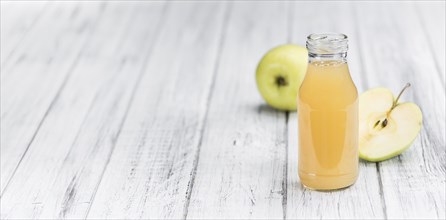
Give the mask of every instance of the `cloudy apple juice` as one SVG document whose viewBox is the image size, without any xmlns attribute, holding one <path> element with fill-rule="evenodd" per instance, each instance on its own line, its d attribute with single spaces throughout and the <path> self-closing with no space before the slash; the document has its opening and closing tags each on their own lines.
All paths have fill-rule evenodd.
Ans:
<svg viewBox="0 0 446 220">
<path fill-rule="evenodd" d="M 347 36 L 340 34 L 313 34 L 308 37 L 307 44 L 309 55 L 309 62 L 307 72 L 299 91 L 298 102 L 299 152 L 299 175 L 301 182 L 305 187 L 317 190 L 329 190 L 343 188 L 351 185 L 356 181 L 358 174 L 358 97 L 357 90 L 351 78 L 346 60 L 347 44 Z"/>
</svg>

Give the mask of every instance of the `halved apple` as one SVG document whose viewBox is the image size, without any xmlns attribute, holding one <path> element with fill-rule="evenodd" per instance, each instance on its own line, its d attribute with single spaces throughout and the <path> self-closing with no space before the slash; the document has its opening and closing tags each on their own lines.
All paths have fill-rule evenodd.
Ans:
<svg viewBox="0 0 446 220">
<path fill-rule="evenodd" d="M 379 88 L 371 89 L 360 95 L 359 102 L 359 155 L 362 159 L 375 162 L 385 160 L 401 154 L 405 150 L 410 147 L 412 143 L 417 136 L 422 126 L 422 113 L 420 109 L 416 104 L 408 102 L 402 103 L 397 103 L 403 91 L 411 85 L 407 84 L 395 100 L 390 89 L 384 88 Z"/>
</svg>

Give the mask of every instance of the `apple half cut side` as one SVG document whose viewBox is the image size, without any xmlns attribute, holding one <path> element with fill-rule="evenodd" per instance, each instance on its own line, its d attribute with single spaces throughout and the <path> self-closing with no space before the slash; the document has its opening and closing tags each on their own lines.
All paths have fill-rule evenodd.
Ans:
<svg viewBox="0 0 446 220">
<path fill-rule="evenodd" d="M 379 88 L 371 89 L 360 95 L 359 102 L 359 157 L 365 160 L 375 162 L 386 160 L 400 154 L 411 146 L 420 131 L 422 124 L 422 113 L 419 107 L 415 104 L 410 102 L 398 103 L 398 100 L 402 93 L 411 84 L 408 84 L 401 92 L 399 96 L 395 100 L 391 90 L 384 88 Z"/>
</svg>

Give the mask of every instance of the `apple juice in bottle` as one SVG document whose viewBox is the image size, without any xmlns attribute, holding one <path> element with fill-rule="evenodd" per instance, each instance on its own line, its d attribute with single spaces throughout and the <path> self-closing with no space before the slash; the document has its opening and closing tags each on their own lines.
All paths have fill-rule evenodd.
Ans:
<svg viewBox="0 0 446 220">
<path fill-rule="evenodd" d="M 298 100 L 299 153 L 299 176 L 302 184 L 308 188 L 318 190 L 329 190 L 343 188 L 351 185 L 357 180 L 358 172 L 358 93 L 350 75 L 347 63 L 347 36 L 343 34 L 311 34 L 307 39 L 307 47 L 309 55 L 308 69 L 299 91 Z"/>
</svg>

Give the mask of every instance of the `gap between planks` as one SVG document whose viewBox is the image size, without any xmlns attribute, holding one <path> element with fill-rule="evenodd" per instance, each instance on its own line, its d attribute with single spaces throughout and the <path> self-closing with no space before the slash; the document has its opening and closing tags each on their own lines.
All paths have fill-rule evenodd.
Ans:
<svg viewBox="0 0 446 220">
<path fill-rule="evenodd" d="M 200 135 L 198 143 L 195 157 L 193 163 L 193 168 L 190 175 L 190 178 L 186 192 L 186 199 L 183 212 L 183 219 L 187 219 L 189 205 L 194 184 L 198 166 L 203 137 L 204 135 L 204 128 L 208 119 L 209 108 L 210 106 L 211 98 L 213 94 L 216 77 L 217 72 L 220 65 L 220 60 L 224 43 L 224 40 L 226 35 L 229 16 L 232 6 L 232 2 L 228 2 L 225 7 L 223 22 L 221 29 L 221 37 L 219 41 L 217 52 L 217 56 L 216 56 L 214 68 L 212 72 L 212 77 L 211 81 L 209 94 L 206 98 L 205 112 L 202 120 L 202 126 L 200 129 Z"/>
<path fill-rule="evenodd" d="M 384 219 L 388 219 L 387 214 L 387 209 L 384 196 L 383 190 L 383 186 L 381 173 L 379 167 L 380 165 L 378 161 L 375 165 L 377 173 L 379 186 L 379 191 L 382 207 L 384 218 Z M 359 63 L 361 67 L 360 67 L 362 72 L 366 78 L 366 80 L 361 80 L 363 89 L 367 89 L 371 85 L 369 85 L 367 76 L 368 76 L 365 66 L 364 57 L 364 52 L 362 48 L 358 46 Z M 353 14 L 354 22 L 353 22 L 355 26 L 354 30 L 356 31 L 356 35 L 359 45 L 365 44 L 364 43 L 363 39 L 361 39 L 361 37 L 359 29 L 360 24 L 358 22 L 359 18 L 357 10 L 357 6 L 356 8 L 352 3 L 351 7 Z M 362 162 L 362 160 L 359 161 Z"/>
<path fill-rule="evenodd" d="M 91 209 L 93 203 L 96 196 L 96 192 L 101 184 L 103 177 L 107 169 L 115 148 L 116 147 L 116 143 L 121 134 L 122 128 L 126 120 L 131 106 L 132 106 L 136 92 L 140 86 L 140 83 L 149 62 L 148 61 L 153 54 L 152 54 L 154 46 L 158 40 L 161 32 L 157 32 L 152 43 L 149 47 L 143 59 L 143 66 L 140 71 L 137 77 L 137 80 L 135 84 L 132 89 L 130 99 L 128 103 L 122 120 L 120 124 L 118 132 L 115 137 L 113 143 L 110 153 L 108 157 L 104 168 L 100 176 L 99 181 L 96 185 L 95 189 L 93 190 L 93 194 L 90 200 L 90 204 L 87 209 L 84 218 L 87 219 Z M 167 1 L 162 8 L 161 18 L 158 22 L 155 29 L 158 30 L 162 27 L 163 21 L 166 19 L 162 19 L 166 16 L 166 12 L 169 4 Z"/>
<path fill-rule="evenodd" d="M 119 158 L 120 152 L 125 149 L 122 145 L 127 143 L 125 139 L 126 137 L 125 133 L 126 127 L 131 128 L 138 121 L 144 120 L 137 116 L 139 111 L 134 109 L 142 109 L 134 104 L 145 103 L 141 100 L 147 100 L 147 95 L 141 95 L 147 93 L 147 90 L 144 90 L 146 84 L 152 84 L 153 81 L 149 81 L 145 76 L 138 92 L 136 92 L 136 96 L 127 118 L 119 139 L 117 143 L 112 157 L 103 178 L 104 179 L 98 189 L 97 194 L 88 217 L 94 218 L 108 216 L 121 216 L 125 215 L 128 219 L 129 216 L 136 216 L 132 218 L 144 218 L 144 215 L 155 216 L 158 214 L 164 216 L 165 219 L 167 215 L 175 214 L 176 218 L 183 218 L 184 212 L 184 203 L 186 199 L 186 192 L 189 186 L 191 171 L 192 173 L 195 156 L 194 154 L 197 150 L 196 148 L 198 144 L 201 125 L 198 125 L 194 131 L 195 138 L 194 136 L 191 140 L 195 142 L 187 148 L 193 148 L 189 154 L 190 164 L 186 169 L 182 169 L 186 166 L 181 164 L 181 162 L 172 165 L 164 170 L 167 177 L 158 175 L 158 173 L 150 173 L 142 179 L 138 179 L 141 181 L 162 181 L 167 184 L 171 177 L 176 178 L 177 181 L 182 181 L 180 184 L 177 182 L 170 185 L 175 188 L 173 192 L 177 198 L 172 198 L 172 201 L 160 204 L 155 197 L 148 193 L 154 193 L 149 190 L 154 190 L 154 187 L 147 182 L 144 189 L 139 188 L 135 185 L 134 191 L 141 191 L 138 196 L 128 196 L 129 192 L 122 191 L 120 185 L 125 184 L 131 188 L 133 183 L 132 181 L 126 180 L 120 181 L 119 183 L 111 184 L 108 180 L 116 174 L 111 174 L 114 166 L 122 167 L 122 163 L 117 163 L 121 165 L 116 165 L 117 161 L 113 159 Z M 199 22 L 197 18 L 201 18 L 209 13 L 197 13 L 197 17 L 188 17 L 191 13 L 187 10 L 183 10 L 184 13 L 177 14 L 182 8 L 178 5 L 171 4 L 172 7 L 169 7 L 168 17 L 166 19 L 167 22 L 164 27 L 160 32 L 162 33 L 159 38 L 160 39 L 153 50 L 153 55 L 161 52 L 163 48 L 162 44 L 171 44 L 171 41 L 177 39 L 175 37 L 166 37 L 170 31 L 175 31 L 172 36 L 178 35 L 178 19 L 174 19 L 177 15 L 183 17 L 181 24 L 185 22 Z M 212 72 L 214 63 L 216 59 L 218 48 L 218 44 L 220 39 L 221 33 L 208 35 L 204 40 L 208 40 L 212 45 L 212 50 L 203 49 L 202 53 L 198 53 L 203 55 L 203 53 L 212 52 L 212 59 L 206 59 L 208 64 L 213 64 L 207 66 L 209 67 L 206 72 L 210 73 L 206 78 L 206 84 L 202 84 L 202 89 L 206 88 L 207 92 L 203 94 L 200 105 L 202 106 L 202 112 L 198 118 L 193 120 L 194 125 L 202 123 L 206 109 L 206 100 L 212 80 Z M 156 147 L 156 142 L 150 142 L 150 144 L 144 145 L 148 138 L 158 137 L 160 135 L 155 134 L 150 137 L 149 136 L 145 137 L 147 131 L 144 128 L 142 136 L 137 139 L 132 138 L 132 141 L 139 141 L 134 143 L 139 146 L 136 152 L 132 150 L 128 153 L 137 156 L 145 153 L 139 150 L 141 146 L 146 146 L 147 153 L 151 152 L 152 156 L 154 150 L 160 150 L 159 152 L 155 152 L 155 154 L 168 153 Z M 136 170 L 140 161 L 136 162 L 133 161 L 141 160 L 141 167 L 143 166 L 148 169 L 157 170 L 156 168 L 149 168 L 156 165 L 163 166 L 167 166 L 166 162 L 159 161 L 154 157 L 151 159 L 143 159 L 138 158 L 130 162 L 132 163 L 122 162 L 129 165 L 129 169 L 122 169 L 122 175 L 127 175 L 130 170 Z M 223 24 L 223 20 L 225 5 L 221 4 L 219 8 L 207 4 L 202 7 L 207 10 L 213 8 L 218 9 L 218 15 L 214 19 L 210 19 L 210 22 L 214 22 L 218 21 L 218 23 L 208 23 L 213 25 L 212 32 L 216 33 L 218 29 L 221 30 L 221 25 Z M 153 56 L 146 72 L 157 71 L 159 70 L 158 63 L 164 59 L 171 57 L 165 54 L 167 56 Z M 115 198 L 115 196 L 110 196 L 110 191 L 114 191 L 115 188 L 117 192 L 114 195 L 120 196 L 122 192 L 122 202 L 128 204 L 135 200 L 139 200 L 142 202 L 134 206 L 129 205 L 125 207 L 119 205 L 119 202 L 115 201 L 109 197 Z M 179 179 L 178 177 L 172 177 L 172 168 L 177 165 L 181 165 L 183 180 Z M 157 210 L 151 210 L 150 212 L 144 213 L 143 209 L 138 208 L 139 205 L 144 206 L 154 205 L 160 208 Z M 173 76 L 178 77 L 176 68 L 166 67 L 161 69 L 174 75 Z M 175 143 L 163 141 L 160 145 L 164 143 L 168 152 L 171 152 Z M 189 53 L 190 45 L 189 43 L 187 47 L 181 47 L 179 53 Z M 192 36 L 187 40 L 198 40 L 198 32 L 194 32 Z M 203 31 L 206 26 L 202 25 L 196 28 L 190 30 L 191 31 Z M 185 88 L 183 83 L 183 87 L 176 87 L 177 91 L 185 90 L 189 89 L 187 85 Z M 165 130 L 161 130 L 162 134 L 175 135 L 173 132 L 165 132 Z M 142 164 L 144 160 L 146 162 L 150 162 L 154 165 Z M 180 136 L 176 141 L 182 141 L 184 137 Z M 181 187 L 181 193 L 178 193 L 178 187 Z M 164 104 L 171 103 L 167 99 Z M 183 30 L 189 30 L 187 27 L 180 29 Z M 104 204 L 104 201 L 110 201 L 110 203 Z M 165 189 L 162 190 L 162 194 L 166 193 Z M 152 120 L 145 122 L 152 124 Z M 175 86 L 171 86 L 172 92 Z M 185 121 L 179 121 L 184 125 Z M 179 157 L 188 156 L 183 154 Z M 176 213 L 171 213 L 167 211 L 173 211 Z M 182 119 L 180 114 L 178 119 Z M 134 184 L 138 184 L 136 179 Z M 190 7 L 191 11 L 194 7 Z M 152 90 L 148 89 L 148 91 L 156 91 Z M 198 89 L 194 92 L 198 93 Z M 162 103 L 156 105 L 164 105 Z M 151 130 L 155 131 L 155 127 Z M 111 187 L 111 189 L 107 189 L 107 187 Z M 111 208 L 109 207 L 115 206 L 115 208 Z M 137 211 L 134 210 L 141 210 L 141 212 Z M 187 17 L 190 19 L 183 19 Z M 175 172 L 177 176 L 179 173 Z M 177 64 L 181 64 L 179 61 Z M 176 163 L 173 160 L 172 163 Z M 122 210 L 119 208 L 123 207 Z M 187 146 L 183 144 L 182 146 Z"/>
<path fill-rule="evenodd" d="M 433 103 L 429 103 L 429 98 L 419 97 L 419 93 L 413 93 L 412 99 L 425 109 L 424 114 L 423 127 L 411 150 L 393 159 L 377 164 L 380 181 L 381 195 L 385 201 L 384 206 L 392 207 L 392 209 L 386 209 L 386 217 L 394 218 L 411 217 L 432 214 L 430 202 L 433 202 L 437 210 L 437 217 L 443 218 L 438 213 L 437 204 L 444 202 L 444 194 L 440 193 L 439 197 L 431 196 L 435 193 L 441 192 L 441 188 L 434 188 L 430 185 L 425 185 L 419 177 L 431 177 L 434 183 L 442 186 L 444 191 L 444 182 L 438 180 L 438 175 L 429 174 L 429 165 L 431 165 L 444 175 L 444 170 L 435 166 L 435 162 L 441 160 L 440 156 L 434 153 L 435 157 L 431 157 L 432 160 L 427 165 L 424 156 L 424 150 L 431 149 L 436 146 L 435 131 L 439 128 L 441 128 L 441 124 L 435 124 L 435 120 L 428 120 L 430 116 L 434 113 Z M 415 44 L 413 49 L 417 54 L 417 59 L 425 59 L 430 62 L 426 62 L 423 70 L 419 63 L 415 62 L 409 65 L 408 73 L 404 73 L 408 70 L 394 64 L 387 67 L 383 65 L 377 65 L 379 60 L 364 56 L 365 61 L 364 65 L 368 64 L 372 72 L 376 72 L 377 78 L 372 78 L 369 82 L 373 84 L 380 84 L 390 88 L 397 89 L 391 84 L 398 83 L 403 79 L 414 81 L 423 87 L 423 83 L 435 83 L 431 85 L 432 90 L 427 90 L 433 92 L 440 91 L 443 86 L 444 89 L 444 83 L 438 82 L 438 76 L 441 81 L 441 75 L 434 74 L 436 71 L 435 57 L 431 57 L 435 53 L 426 41 L 430 41 L 427 34 L 418 32 L 411 34 L 407 33 L 413 25 L 423 25 L 418 18 L 409 15 L 416 13 L 411 5 L 403 5 L 405 6 L 388 3 L 365 10 L 364 18 L 371 18 L 373 14 L 369 10 L 383 10 L 384 14 L 383 18 L 390 20 L 389 24 L 383 25 L 382 29 L 390 32 L 386 34 L 377 36 L 381 41 L 372 47 L 368 47 L 368 44 L 363 44 L 371 53 L 375 52 L 375 56 L 382 54 L 384 60 L 396 61 L 402 64 L 413 61 L 414 57 L 410 55 L 413 50 L 407 50 L 406 45 L 412 42 L 420 42 Z M 394 57 L 384 48 L 389 48 L 393 50 L 401 48 L 402 52 L 408 56 Z M 416 196 L 417 187 L 423 187 L 420 193 L 424 195 L 414 200 L 403 201 L 412 196 Z M 414 173 L 408 172 L 413 170 L 405 168 L 410 160 L 414 161 Z M 364 25 L 378 25 L 379 23 L 374 20 L 366 19 Z M 395 72 L 397 76 L 391 75 L 387 78 L 383 73 L 389 67 L 391 72 Z M 416 158 L 417 154 L 414 152 L 418 150 L 423 154 L 421 163 L 416 163 L 420 158 Z M 429 75 L 421 76 L 414 71 L 426 70 L 430 73 Z M 400 14 L 389 13 L 397 7 L 401 9 Z M 390 40 L 387 42 L 380 42 L 393 35 L 397 40 Z M 376 38 L 368 38 L 367 35 L 357 35 L 370 41 Z M 400 183 L 396 180 L 405 176 L 407 180 Z M 444 108 L 442 113 L 436 117 L 440 118 L 444 118 Z M 412 208 L 416 207 L 420 209 L 415 212 Z M 439 141 L 440 146 L 444 146 L 444 142 Z M 428 142 L 423 141 L 426 134 Z M 385 170 L 380 164 L 387 166 Z M 400 191 L 400 187 L 404 187 L 404 191 Z M 401 38 L 396 37 L 401 33 Z M 428 132 L 428 129 L 435 129 Z M 399 73 L 401 78 L 397 78 Z M 445 94 L 441 92 L 436 94 Z M 425 143 L 432 144 L 429 146 Z M 364 51 L 361 55 L 365 55 Z"/>
<path fill-rule="evenodd" d="M 58 98 L 65 87 L 71 76 L 73 71 L 79 62 L 80 58 L 88 43 L 88 39 L 94 34 L 96 29 L 93 29 L 93 31 L 89 32 L 87 36 L 75 58 L 68 70 L 66 75 L 63 80 L 54 97 L 51 101 L 43 116 L 39 122 L 38 125 L 24 151 L 13 171 L 6 184 L 2 192 L 1 191 L 0 199 L 4 195 L 10 183 L 18 169 L 23 159 L 26 155 L 30 147 L 38 133 L 42 125 L 55 103 Z M 97 26 L 99 24 L 106 7 L 106 3 L 103 3 L 100 8 L 99 14 L 98 15 L 96 21 L 93 26 Z"/>
<path fill-rule="evenodd" d="M 283 219 L 287 219 L 287 215 L 288 197 L 287 199 L 288 193 L 288 166 L 289 156 L 288 158 L 289 150 L 289 127 L 288 123 L 289 123 L 290 112 L 286 110 L 285 115 L 285 128 L 284 135 L 285 141 L 284 139 L 285 145 L 284 143 L 285 151 L 285 157 L 284 161 L 282 187 L 282 205 Z M 287 43 L 290 44 L 292 43 L 292 36 L 294 20 L 293 13 L 295 6 L 294 2 L 288 2 L 287 15 Z"/>
</svg>

